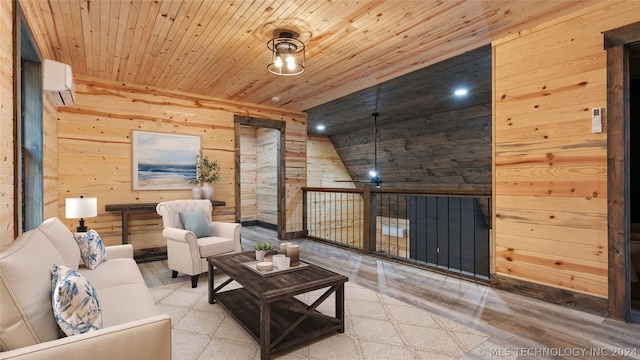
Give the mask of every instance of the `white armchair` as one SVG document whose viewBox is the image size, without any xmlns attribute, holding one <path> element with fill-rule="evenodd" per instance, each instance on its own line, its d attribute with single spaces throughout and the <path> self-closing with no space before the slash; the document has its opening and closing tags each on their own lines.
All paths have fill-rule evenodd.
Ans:
<svg viewBox="0 0 640 360">
<path fill-rule="evenodd" d="M 163 235 L 167 240 L 168 267 L 172 270 L 172 277 L 176 278 L 179 272 L 190 275 L 193 289 L 197 286 L 198 278 L 200 274 L 208 271 L 207 257 L 228 253 L 241 252 L 241 225 L 237 223 L 219 222 L 212 221 L 212 203 L 208 200 L 173 200 L 159 203 L 156 208 L 157 213 L 163 217 Z M 180 216 L 181 212 L 191 212 L 201 210 L 204 214 L 207 225 L 213 236 L 197 237 L 193 231 L 186 230 Z"/>
</svg>

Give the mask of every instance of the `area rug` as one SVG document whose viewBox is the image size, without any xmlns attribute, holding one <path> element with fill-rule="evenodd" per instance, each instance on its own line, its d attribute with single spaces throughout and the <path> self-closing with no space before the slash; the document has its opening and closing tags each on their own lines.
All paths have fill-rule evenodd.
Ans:
<svg viewBox="0 0 640 360">
<path fill-rule="evenodd" d="M 323 338 L 306 346 L 273 358 L 297 360 L 325 360 L 344 359 L 348 360 L 399 359 L 459 359 L 490 337 L 483 333 L 355 284 L 348 281 L 345 285 L 345 332 Z M 169 314 L 172 319 L 172 360 L 260 360 L 259 344 L 217 304 L 208 304 L 207 283 L 200 280 L 199 287 L 192 289 L 189 281 L 150 289 L 161 312 Z M 335 315 L 332 296 L 317 309 L 326 314 Z M 309 305 L 322 294 L 324 289 L 297 297 Z M 215 283 L 220 284 L 224 275 L 217 275 Z"/>
</svg>

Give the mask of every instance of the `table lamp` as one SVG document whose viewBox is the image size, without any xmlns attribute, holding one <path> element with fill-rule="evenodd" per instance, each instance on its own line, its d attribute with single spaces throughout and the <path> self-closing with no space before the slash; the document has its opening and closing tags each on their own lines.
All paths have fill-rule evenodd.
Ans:
<svg viewBox="0 0 640 360">
<path fill-rule="evenodd" d="M 78 228 L 76 228 L 77 232 L 87 232 L 87 228 L 84 223 L 84 218 L 93 217 L 97 217 L 97 198 L 93 197 L 87 198 L 80 196 L 80 198 L 65 198 L 66 218 L 76 219 L 80 219 Z"/>
</svg>

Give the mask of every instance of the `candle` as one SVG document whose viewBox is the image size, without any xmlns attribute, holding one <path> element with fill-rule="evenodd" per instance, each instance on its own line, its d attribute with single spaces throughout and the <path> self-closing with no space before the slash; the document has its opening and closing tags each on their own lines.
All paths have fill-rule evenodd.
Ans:
<svg viewBox="0 0 640 360">
<path fill-rule="evenodd" d="M 285 242 L 280 244 L 280 253 L 285 255 L 286 257 L 287 253 L 287 247 L 288 245 L 292 245 L 293 244 L 289 242 Z"/>
<path fill-rule="evenodd" d="M 287 252 L 287 256 L 291 259 L 290 262 L 290 266 L 292 267 L 299 266 L 300 262 L 299 261 L 299 245 L 288 245 L 286 250 Z"/>
<path fill-rule="evenodd" d="M 284 258 L 287 257 L 283 254 L 275 254 L 274 256 L 273 254 L 272 260 L 274 267 L 279 268 L 279 260 L 280 258 Z"/>
</svg>

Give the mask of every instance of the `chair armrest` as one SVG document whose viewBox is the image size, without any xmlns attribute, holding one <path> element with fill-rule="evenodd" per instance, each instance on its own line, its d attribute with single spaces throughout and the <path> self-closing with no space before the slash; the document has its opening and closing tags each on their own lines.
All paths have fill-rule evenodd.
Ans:
<svg viewBox="0 0 640 360">
<path fill-rule="evenodd" d="M 109 246 L 105 247 L 106 254 L 108 259 L 129 258 L 133 258 L 133 246 L 130 244 L 119 245 Z"/>
<path fill-rule="evenodd" d="M 191 241 L 196 241 L 196 236 L 192 231 L 176 228 L 165 228 L 162 233 L 163 237 L 168 239 L 181 241 L 188 242 L 191 236 Z"/>
<path fill-rule="evenodd" d="M 94 360 L 129 359 L 151 359 L 170 360 L 172 355 L 171 348 L 171 319 L 169 315 L 163 314 L 82 334 L 45 342 L 5 352 L 0 352 L 0 359 L 31 360 L 62 360 L 85 359 L 90 358 Z"/>
<path fill-rule="evenodd" d="M 240 223 L 218 222 L 215 221 L 208 224 L 215 236 L 227 238 L 234 239 L 236 252 L 241 252 L 241 233 L 242 227 Z"/>
<path fill-rule="evenodd" d="M 228 238 L 233 238 L 240 237 L 241 232 L 241 226 L 239 223 L 219 222 L 214 221 L 214 222 L 209 223 L 209 226 L 213 232 L 214 236 Z"/>
</svg>

